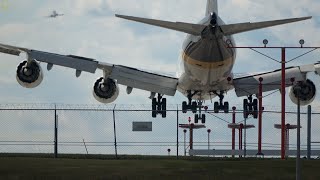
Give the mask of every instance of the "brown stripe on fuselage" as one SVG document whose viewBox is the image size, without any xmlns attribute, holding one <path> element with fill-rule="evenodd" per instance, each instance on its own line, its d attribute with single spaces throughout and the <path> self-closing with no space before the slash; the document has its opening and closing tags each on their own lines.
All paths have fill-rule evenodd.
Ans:
<svg viewBox="0 0 320 180">
<path fill-rule="evenodd" d="M 204 68 L 205 69 L 214 69 L 229 65 L 233 64 L 234 63 L 234 59 L 231 57 L 223 61 L 213 62 L 206 62 L 198 60 L 196 60 L 190 57 L 184 52 L 182 52 L 182 57 L 183 61 L 184 61 L 189 64 L 192 65 Z"/>
</svg>

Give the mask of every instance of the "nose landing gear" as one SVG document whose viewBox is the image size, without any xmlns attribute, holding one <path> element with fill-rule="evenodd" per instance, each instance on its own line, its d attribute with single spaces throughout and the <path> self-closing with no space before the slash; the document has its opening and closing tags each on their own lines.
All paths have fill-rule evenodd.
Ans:
<svg viewBox="0 0 320 180">
<path fill-rule="evenodd" d="M 202 114 L 202 106 L 203 108 L 202 103 L 202 101 L 198 101 L 198 106 L 199 110 L 197 115 L 196 113 L 194 119 L 196 124 L 197 123 L 198 123 L 200 119 L 201 121 L 202 122 L 200 123 L 205 124 L 206 120 L 206 115 L 204 114 Z"/>
<path fill-rule="evenodd" d="M 203 106 L 202 105 L 202 101 L 198 100 L 199 101 L 192 101 L 192 97 L 198 93 L 200 91 L 194 91 L 193 93 L 190 91 L 188 91 L 188 96 L 187 94 L 188 99 L 188 103 L 185 101 L 182 102 L 182 112 L 185 113 L 186 113 L 191 110 L 194 114 L 195 113 L 194 117 L 195 123 L 198 123 L 200 119 L 202 124 L 203 122 L 203 125 L 206 121 L 206 117 L 205 114 L 202 114 L 202 110 Z"/>
</svg>

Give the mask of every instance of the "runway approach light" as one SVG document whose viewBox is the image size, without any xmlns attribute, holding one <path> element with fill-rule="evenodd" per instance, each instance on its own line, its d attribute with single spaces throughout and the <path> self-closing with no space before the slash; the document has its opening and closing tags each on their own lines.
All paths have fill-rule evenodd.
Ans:
<svg viewBox="0 0 320 180">
<path fill-rule="evenodd" d="M 266 39 L 264 39 L 263 42 L 263 43 L 266 48 L 267 43 L 268 45 L 268 40 Z"/>
<path fill-rule="evenodd" d="M 299 42 L 301 46 L 302 48 L 305 43 L 304 39 L 301 39 Z"/>
</svg>

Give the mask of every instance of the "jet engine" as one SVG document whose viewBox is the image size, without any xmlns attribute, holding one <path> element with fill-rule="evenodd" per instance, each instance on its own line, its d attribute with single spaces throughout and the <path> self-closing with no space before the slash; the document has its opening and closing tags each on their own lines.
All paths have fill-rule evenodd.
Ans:
<svg viewBox="0 0 320 180">
<path fill-rule="evenodd" d="M 93 89 L 93 94 L 96 100 L 102 103 L 111 103 L 114 101 L 115 101 L 119 94 L 119 88 L 117 83 L 112 79 L 105 79 L 101 77 L 95 83 Z"/>
<path fill-rule="evenodd" d="M 316 88 L 314 84 L 311 80 L 307 79 L 307 80 L 291 87 L 289 95 L 290 98 L 293 103 L 298 104 L 298 93 L 300 89 L 299 98 L 300 96 L 300 105 L 302 105 L 302 106 L 310 104 L 315 98 L 316 94 Z"/>
<path fill-rule="evenodd" d="M 24 61 L 18 65 L 16 73 L 16 78 L 19 84 L 24 87 L 29 88 L 34 88 L 38 86 L 42 81 L 43 79 L 43 75 L 41 67 L 35 60 L 34 60 L 30 62 Z"/>
</svg>

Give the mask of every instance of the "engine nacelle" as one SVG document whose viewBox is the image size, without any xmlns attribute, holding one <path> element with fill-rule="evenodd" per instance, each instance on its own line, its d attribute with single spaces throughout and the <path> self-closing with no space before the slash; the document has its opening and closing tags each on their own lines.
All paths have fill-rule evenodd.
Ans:
<svg viewBox="0 0 320 180">
<path fill-rule="evenodd" d="M 96 100 L 102 103 L 110 103 L 114 102 L 117 98 L 119 94 L 119 89 L 118 85 L 114 80 L 110 79 L 105 80 L 105 79 L 101 77 L 95 83 L 93 89 L 93 94 Z"/>
<path fill-rule="evenodd" d="M 38 86 L 42 81 L 43 79 L 43 75 L 41 67 L 35 60 L 34 60 L 29 63 L 26 62 L 28 61 L 24 61 L 18 65 L 16 73 L 16 78 L 19 84 L 24 87 L 29 88 L 34 88 Z"/>
<path fill-rule="evenodd" d="M 304 82 L 302 82 L 298 85 L 294 85 L 290 90 L 289 95 L 290 98 L 293 103 L 298 104 L 298 92 L 297 87 L 300 86 L 301 90 L 300 91 L 300 105 L 303 106 L 310 104 L 315 98 L 316 94 L 316 88 L 314 84 L 311 80 L 308 79 Z"/>
</svg>

